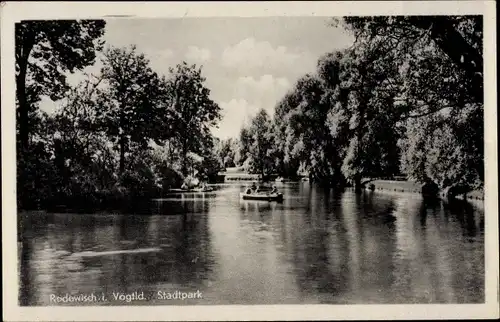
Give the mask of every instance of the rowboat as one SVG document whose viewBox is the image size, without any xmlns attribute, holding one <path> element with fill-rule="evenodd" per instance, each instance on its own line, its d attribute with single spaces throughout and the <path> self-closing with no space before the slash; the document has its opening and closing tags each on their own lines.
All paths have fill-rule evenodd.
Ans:
<svg viewBox="0 0 500 322">
<path fill-rule="evenodd" d="M 241 192 L 240 194 L 240 198 L 244 200 L 251 200 L 270 201 L 283 201 L 283 194 L 281 193 L 257 193 L 249 194 Z"/>
</svg>

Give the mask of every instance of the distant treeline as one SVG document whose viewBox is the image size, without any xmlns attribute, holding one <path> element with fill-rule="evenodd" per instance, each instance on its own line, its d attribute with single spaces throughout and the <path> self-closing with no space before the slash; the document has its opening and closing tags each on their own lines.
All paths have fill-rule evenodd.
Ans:
<svg viewBox="0 0 500 322">
<path fill-rule="evenodd" d="M 263 175 L 276 174 L 287 177 L 308 174 L 312 180 L 329 186 L 350 184 L 360 188 L 363 178 L 404 176 L 420 182 L 430 182 L 451 192 L 481 188 L 484 182 L 482 16 L 420 16 L 416 17 L 352 17 L 330 21 L 354 34 L 356 40 L 351 48 L 327 54 L 319 58 L 316 72 L 302 76 L 277 105 L 273 116 L 261 110 L 237 138 L 220 142 L 209 131 L 221 118 L 219 106 L 212 100 L 200 67 L 183 62 L 171 69 L 169 75 L 160 75 L 152 69 L 147 58 L 133 46 L 126 48 L 104 47 L 105 22 L 98 20 L 69 21 L 24 21 L 16 25 L 17 181 L 18 204 L 22 208 L 33 208 L 68 201 L 92 206 L 157 195 L 172 187 L 177 187 L 194 176 L 208 181 L 226 166 L 243 166 L 249 172 Z M 97 52 L 103 52 L 102 69 L 98 75 L 89 75 L 73 88 L 67 84 L 65 74 L 94 64 Z M 38 108 L 43 95 L 60 102 L 57 111 L 49 115 Z"/>
<path fill-rule="evenodd" d="M 430 183 L 448 192 L 450 196 L 483 187 L 484 178 L 483 121 L 483 91 L 482 16 L 454 17 L 420 16 L 416 17 L 351 17 L 341 20 L 332 20 L 332 24 L 342 24 L 346 30 L 354 34 L 356 41 L 349 49 L 329 53 L 319 58 L 316 73 L 304 75 L 276 106 L 274 115 L 269 115 L 263 110 L 241 131 L 239 139 L 222 142 L 221 156 L 225 166 L 244 166 L 251 173 L 275 173 L 290 177 L 300 173 L 308 173 L 313 180 L 328 185 L 351 185 L 361 187 L 364 178 L 393 178 L 403 176 L 422 183 Z"/>
</svg>

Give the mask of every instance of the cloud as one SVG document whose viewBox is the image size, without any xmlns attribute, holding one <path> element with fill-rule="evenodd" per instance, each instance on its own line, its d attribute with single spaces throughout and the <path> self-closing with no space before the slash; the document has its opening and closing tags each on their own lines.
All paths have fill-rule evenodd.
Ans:
<svg viewBox="0 0 500 322">
<path fill-rule="evenodd" d="M 274 92 L 281 89 L 288 88 L 290 84 L 287 78 L 283 77 L 277 77 L 277 78 L 270 74 L 266 74 L 257 79 L 253 77 L 249 76 L 245 76 L 238 78 L 236 83 L 238 87 L 243 88 L 249 89 L 261 92 L 270 91 Z"/>
<path fill-rule="evenodd" d="M 171 59 L 174 55 L 175 54 L 174 51 L 168 48 L 161 50 L 155 53 L 155 58 L 166 59 Z"/>
<path fill-rule="evenodd" d="M 287 78 L 281 77 L 275 77 L 269 73 L 258 78 L 247 76 L 241 77 L 235 82 L 233 96 L 234 97 L 242 98 L 251 103 L 265 109 L 271 115 L 273 114 L 276 103 L 284 96 L 291 86 L 291 85 Z"/>
<path fill-rule="evenodd" d="M 294 50 L 293 51 L 284 46 L 273 47 L 268 41 L 258 41 L 253 38 L 246 38 L 235 45 L 227 47 L 223 50 L 222 57 L 222 65 L 229 68 L 233 68 L 242 71 L 248 71 L 257 70 L 270 72 L 280 70 L 290 73 L 290 69 L 297 69 L 297 73 L 303 73 L 304 69 L 314 68 L 315 59 L 312 59 L 313 65 L 309 62 L 310 58 L 310 54 L 306 51 Z"/>
<path fill-rule="evenodd" d="M 233 99 L 227 102 L 223 102 L 219 104 L 222 110 L 221 114 L 223 118 L 219 124 L 219 128 L 214 128 L 212 131 L 214 135 L 222 139 L 226 139 L 232 137 L 238 137 L 239 134 L 242 127 L 249 122 L 252 117 L 261 109 L 257 106 L 251 104 L 244 99 Z"/>
<path fill-rule="evenodd" d="M 291 85 L 287 78 L 281 77 L 277 77 L 267 74 L 257 78 L 249 76 L 240 77 L 234 82 L 232 95 L 234 96 L 231 100 L 219 103 L 222 110 L 222 119 L 219 125 L 219 129 L 214 129 L 213 134 L 222 139 L 238 136 L 242 127 L 250 122 L 260 109 L 265 109 L 271 118 L 273 116 L 275 107 L 278 100 L 280 100 L 289 89 Z"/>
<path fill-rule="evenodd" d="M 186 59 L 190 61 L 201 63 L 205 62 L 210 60 L 211 56 L 211 53 L 209 49 L 204 48 L 200 48 L 196 46 L 189 46 L 185 55 Z"/>
</svg>

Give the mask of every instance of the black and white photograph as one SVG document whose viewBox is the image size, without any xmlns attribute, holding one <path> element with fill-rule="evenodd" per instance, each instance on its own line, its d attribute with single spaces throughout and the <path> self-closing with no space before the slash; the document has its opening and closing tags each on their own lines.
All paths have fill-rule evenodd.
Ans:
<svg viewBox="0 0 500 322">
<path fill-rule="evenodd" d="M 379 3 L 377 14 L 356 14 L 357 4 L 342 3 L 343 10 L 307 13 L 308 3 L 302 3 L 303 14 L 244 14 L 245 9 L 198 15 L 178 4 L 175 15 L 158 16 L 140 15 L 141 2 L 122 4 L 137 7 L 137 13 L 121 14 L 119 2 L 102 14 L 87 15 L 78 13 L 38 18 L 32 10 L 23 17 L 20 4 L 3 3 L 2 19 L 6 18 L 9 6 L 22 18 L 2 22 L 2 161 L 4 202 L 9 199 L 10 208 L 3 208 L 3 227 L 12 237 L 1 248 L 9 250 L 9 289 L 3 293 L 18 312 L 33 309 L 81 309 L 78 314 L 65 313 L 68 320 L 83 319 L 86 311 L 100 306 L 124 314 L 119 320 L 147 318 L 149 307 L 170 320 L 169 309 L 191 310 L 245 306 L 247 314 L 211 316 L 200 313 L 196 319 L 250 320 L 259 307 L 276 306 L 275 318 L 283 319 L 278 312 L 309 307 L 313 313 L 296 315 L 317 320 L 319 311 L 335 308 L 356 314 L 356 305 L 375 305 L 382 317 L 387 304 L 411 308 L 413 317 L 425 317 L 416 305 L 482 305 L 484 317 L 498 317 L 498 239 L 496 132 L 496 69 L 485 49 L 494 32 L 484 12 L 496 4 L 478 1 L 478 11 L 453 10 L 454 1 L 448 1 L 449 13 L 391 11 L 388 3 Z M 156 12 L 152 3 L 144 3 L 144 10 L 160 15 L 170 7 L 166 2 Z M 190 4 L 216 11 L 215 4 Z M 25 320 L 28 315 L 10 316 L 10 320 Z M 324 313 L 322 317 L 335 320 L 339 315 Z M 266 12 L 266 2 L 252 4 Z M 129 307 L 136 307 L 133 315 L 126 316 Z M 113 319 L 111 314 L 94 318 Z"/>
</svg>

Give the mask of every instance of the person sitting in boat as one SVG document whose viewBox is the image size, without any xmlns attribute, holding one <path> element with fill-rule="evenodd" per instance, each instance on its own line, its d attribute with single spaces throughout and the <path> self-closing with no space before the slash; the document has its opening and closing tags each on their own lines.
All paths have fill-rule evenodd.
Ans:
<svg viewBox="0 0 500 322">
<path fill-rule="evenodd" d="M 271 191 L 271 194 L 277 194 L 278 192 L 277 188 L 274 184 Z"/>
<path fill-rule="evenodd" d="M 257 187 L 255 182 L 254 181 L 250 187 L 247 187 L 247 189 L 245 191 L 246 194 L 251 194 L 256 191 Z"/>
</svg>

